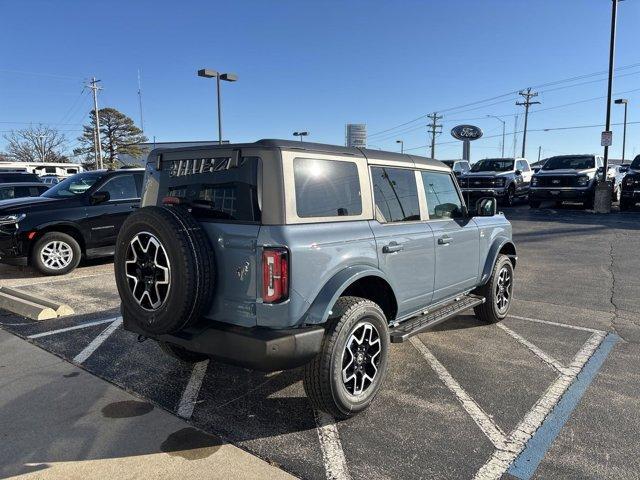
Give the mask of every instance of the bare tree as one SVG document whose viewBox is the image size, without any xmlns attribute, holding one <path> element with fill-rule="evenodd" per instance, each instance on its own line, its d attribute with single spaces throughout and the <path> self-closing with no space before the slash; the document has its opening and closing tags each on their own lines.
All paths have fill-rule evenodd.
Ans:
<svg viewBox="0 0 640 480">
<path fill-rule="evenodd" d="M 39 125 L 20 130 L 15 130 L 4 137 L 7 142 L 6 151 L 8 157 L 13 161 L 30 162 L 68 162 L 69 160 L 63 153 L 67 140 L 65 136 L 56 129 L 47 126 Z"/>
</svg>

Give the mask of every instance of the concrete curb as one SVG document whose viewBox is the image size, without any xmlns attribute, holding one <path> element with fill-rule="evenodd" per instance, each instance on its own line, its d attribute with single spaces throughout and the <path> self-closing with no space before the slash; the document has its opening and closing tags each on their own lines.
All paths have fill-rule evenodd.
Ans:
<svg viewBox="0 0 640 480">
<path fill-rule="evenodd" d="M 9 311 L 34 320 L 45 320 L 73 314 L 75 312 L 69 306 L 40 296 L 31 294 L 14 288 L 6 287 L 0 287 L 0 307 Z"/>
</svg>

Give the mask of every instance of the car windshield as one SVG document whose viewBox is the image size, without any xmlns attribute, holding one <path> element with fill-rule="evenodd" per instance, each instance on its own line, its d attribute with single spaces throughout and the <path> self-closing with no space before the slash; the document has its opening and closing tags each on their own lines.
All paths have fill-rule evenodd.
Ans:
<svg viewBox="0 0 640 480">
<path fill-rule="evenodd" d="M 637 155 L 631 164 L 630 163 L 630 168 L 634 169 L 635 170 L 640 170 L 640 155 L 638 155 L 638 157 Z"/>
<path fill-rule="evenodd" d="M 542 169 L 545 170 L 572 169 L 577 170 L 581 170 L 595 168 L 595 158 L 592 156 L 563 156 L 561 157 L 553 157 L 547 160 Z"/>
<path fill-rule="evenodd" d="M 455 162 L 451 160 L 442 160 L 442 164 L 443 163 L 449 167 L 449 168 L 453 168 Z"/>
<path fill-rule="evenodd" d="M 494 171 L 503 172 L 513 170 L 514 166 L 514 159 L 485 159 L 477 162 L 471 167 L 471 172 L 490 171 Z"/>
<path fill-rule="evenodd" d="M 103 173 L 101 172 L 87 172 L 83 173 L 77 174 L 53 186 L 40 196 L 51 198 L 67 198 L 82 194 L 90 188 L 96 181 L 102 177 Z"/>
</svg>

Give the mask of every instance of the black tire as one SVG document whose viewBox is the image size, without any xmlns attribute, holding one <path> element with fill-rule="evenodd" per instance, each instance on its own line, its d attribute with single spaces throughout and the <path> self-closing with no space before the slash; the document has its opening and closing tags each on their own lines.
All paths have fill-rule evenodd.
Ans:
<svg viewBox="0 0 640 480">
<path fill-rule="evenodd" d="M 540 208 L 541 204 L 541 201 L 537 200 L 531 200 L 530 198 L 529 203 L 529 207 L 533 209 L 537 209 Z"/>
<path fill-rule="evenodd" d="M 46 275 L 54 276 L 67 274 L 76 268 L 80 262 L 82 253 L 79 243 L 70 235 L 60 232 L 48 232 L 35 242 L 31 251 L 30 262 L 37 270 Z M 60 255 L 57 259 L 53 256 L 55 251 Z"/>
<path fill-rule="evenodd" d="M 562 208 L 563 204 L 563 201 L 561 200 L 556 200 L 554 203 L 555 208 Z"/>
<path fill-rule="evenodd" d="M 491 276 L 486 284 L 476 289 L 475 293 L 484 297 L 486 301 L 479 306 L 474 308 L 475 316 L 484 323 L 497 323 L 501 321 L 508 315 L 513 299 L 514 269 L 509 257 L 505 255 L 499 255 L 492 271 Z M 501 308 L 497 305 L 500 276 L 504 269 L 510 277 L 510 285 L 508 289 L 509 298 L 506 308 Z"/>
<path fill-rule="evenodd" d="M 595 193 L 594 193 L 586 200 L 583 203 L 583 207 L 586 209 L 591 210 L 594 208 L 595 200 Z"/>
<path fill-rule="evenodd" d="M 321 351 L 304 369 L 304 387 L 311 404 L 315 408 L 331 415 L 337 419 L 346 419 L 366 409 L 379 391 L 386 375 L 389 345 L 389 335 L 386 317 L 378 305 L 369 300 L 357 297 L 340 297 L 334 306 L 332 316 L 328 321 Z M 362 392 L 358 394 L 353 390 L 359 378 L 364 378 L 363 372 L 355 372 L 355 382 L 343 383 L 343 357 L 352 332 L 358 334 L 362 328 L 366 328 L 367 323 L 375 328 L 379 342 L 379 354 L 377 348 L 361 354 L 366 363 L 372 356 L 377 368 L 372 380 L 366 387 L 362 379 Z M 358 363 L 353 361 L 354 368 L 361 368 Z M 371 364 L 365 364 L 365 371 Z M 362 338 L 366 337 L 364 332 Z"/>
<path fill-rule="evenodd" d="M 117 288 L 123 303 L 123 312 L 127 312 L 127 321 L 131 321 L 143 332 L 156 335 L 176 332 L 194 324 L 209 307 L 213 295 L 215 270 L 213 250 L 203 230 L 187 210 L 182 207 L 164 207 L 150 206 L 138 210 L 127 218 L 118 236 L 115 255 L 115 273 Z M 131 276 L 136 278 L 127 277 L 127 267 Z M 127 264 L 126 259 L 137 262 Z M 155 253 L 149 254 L 152 245 Z M 146 252 L 141 248 L 146 243 Z M 157 252 L 162 248 L 159 258 Z M 157 258 L 163 259 L 158 263 Z"/>
<path fill-rule="evenodd" d="M 622 211 L 625 211 L 630 210 L 633 205 L 633 203 L 627 199 L 625 198 L 621 198 L 619 205 L 619 209 Z"/>
<path fill-rule="evenodd" d="M 514 206 L 516 201 L 515 190 L 515 189 L 512 183 L 508 188 L 506 196 L 504 198 L 504 205 L 510 207 Z"/>
<path fill-rule="evenodd" d="M 166 342 L 160 341 L 158 343 L 163 352 L 170 356 L 183 362 L 191 364 L 200 362 L 208 359 L 209 357 L 207 355 L 196 352 L 191 351 L 178 345 Z"/>
</svg>

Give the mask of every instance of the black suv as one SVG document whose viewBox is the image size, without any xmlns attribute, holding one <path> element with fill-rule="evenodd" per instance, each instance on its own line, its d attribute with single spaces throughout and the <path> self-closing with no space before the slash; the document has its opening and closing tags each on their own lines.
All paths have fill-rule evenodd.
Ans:
<svg viewBox="0 0 640 480">
<path fill-rule="evenodd" d="M 33 173 L 20 172 L 10 171 L 6 171 L 0 170 L 0 184 L 9 183 L 18 183 L 27 182 L 38 183 L 42 183 L 40 177 Z"/>
<path fill-rule="evenodd" d="M 113 254 L 117 235 L 126 217 L 139 206 L 144 172 L 141 168 L 112 171 L 93 171 L 76 174 L 54 186 L 39 197 L 22 198 L 0 201 L 0 262 L 25 265 L 30 264 L 46 275 L 59 275 L 71 272 L 79 263 L 82 256 L 89 257 L 107 256 Z"/>
<path fill-rule="evenodd" d="M 510 206 L 514 204 L 517 198 L 527 198 L 531 179 L 533 173 L 527 160 L 523 158 L 491 158 L 481 160 L 473 164 L 470 171 L 459 178 L 459 183 L 468 205 L 473 205 L 474 201 L 482 197 L 491 196 L 496 198 L 505 205 Z"/>
<path fill-rule="evenodd" d="M 636 203 L 640 202 L 640 155 L 637 155 L 629 167 L 628 172 L 623 179 L 621 183 L 620 206 L 620 210 L 627 210 L 634 206 Z"/>
</svg>

